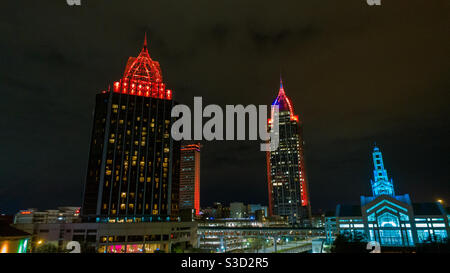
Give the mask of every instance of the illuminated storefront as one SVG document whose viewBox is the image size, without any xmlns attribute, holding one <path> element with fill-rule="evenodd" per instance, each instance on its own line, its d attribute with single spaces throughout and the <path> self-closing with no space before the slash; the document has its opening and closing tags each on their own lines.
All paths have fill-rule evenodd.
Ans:
<svg viewBox="0 0 450 273">
<path fill-rule="evenodd" d="M 168 248 L 168 244 L 127 244 L 129 245 L 123 244 L 118 244 L 114 245 L 101 245 L 98 250 L 99 253 L 153 253 L 161 251 L 162 252 L 166 253 L 169 251 Z"/>
<path fill-rule="evenodd" d="M 197 247 L 197 223 L 193 222 L 140 222 L 138 223 L 73 223 L 59 224 L 55 223 L 43 224 L 15 224 L 15 227 L 33 234 L 32 249 L 33 252 L 37 247 L 48 244 L 52 244 L 58 248 L 58 252 L 66 252 L 67 243 L 71 241 L 77 241 L 83 246 L 80 252 L 119 253 L 138 253 L 171 252 L 174 245 Z"/>
</svg>

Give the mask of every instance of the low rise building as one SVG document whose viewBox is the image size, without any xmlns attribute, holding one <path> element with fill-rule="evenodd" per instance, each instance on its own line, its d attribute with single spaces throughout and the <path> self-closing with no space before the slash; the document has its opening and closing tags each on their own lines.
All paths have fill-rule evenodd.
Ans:
<svg viewBox="0 0 450 273">
<path fill-rule="evenodd" d="M 246 218 L 247 216 L 247 209 L 243 202 L 233 202 L 231 203 L 230 204 L 230 217 L 233 218 Z"/>
<path fill-rule="evenodd" d="M 0 220 L 0 253 L 26 253 L 28 248 L 29 243 L 31 236 L 31 234 L 15 228 L 8 223 Z"/>
<path fill-rule="evenodd" d="M 331 243 L 337 234 L 345 234 L 360 237 L 367 241 L 377 241 L 381 246 L 398 247 L 412 247 L 418 244 L 429 242 L 440 242 L 446 240 L 450 231 L 449 224 L 449 215 L 440 202 L 420 203 L 413 203 L 408 194 L 400 195 L 395 194 L 393 181 L 388 179 L 387 172 L 384 167 L 383 158 L 379 148 L 375 147 L 373 152 L 374 170 L 374 179 L 371 183 L 372 187 L 373 196 L 361 196 L 360 205 L 338 205 L 334 216 L 327 217 L 325 225 L 326 225 L 327 242 Z"/>
<path fill-rule="evenodd" d="M 32 251 L 37 250 L 41 245 L 48 244 L 53 246 L 60 252 L 68 252 L 67 248 L 67 244 L 72 241 L 79 242 L 82 252 L 117 253 L 142 253 L 165 252 L 171 252 L 174 245 L 183 248 L 197 247 L 197 224 L 194 222 L 140 222 L 128 223 L 124 223 L 24 223 L 19 223 L 14 225 L 16 228 L 27 232 L 33 234 L 31 245 Z"/>
<path fill-rule="evenodd" d="M 80 214 L 80 207 L 58 207 L 57 209 L 53 209 L 49 210 L 41 211 L 35 208 L 31 208 L 26 210 L 22 210 L 17 213 L 14 217 L 14 224 L 30 224 L 39 223 L 43 224 L 52 223 L 73 223 L 81 221 Z"/>
</svg>

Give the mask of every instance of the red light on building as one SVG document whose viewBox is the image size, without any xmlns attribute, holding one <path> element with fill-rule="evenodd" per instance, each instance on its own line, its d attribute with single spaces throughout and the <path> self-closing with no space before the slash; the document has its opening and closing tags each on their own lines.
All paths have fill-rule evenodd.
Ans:
<svg viewBox="0 0 450 273">
<path fill-rule="evenodd" d="M 96 95 L 94 119 L 89 156 L 89 162 L 81 214 L 84 219 L 99 221 L 109 221 L 110 216 L 115 221 L 140 221 L 144 222 L 159 218 L 177 220 L 179 208 L 178 190 L 179 184 L 179 150 L 180 144 L 170 137 L 170 128 L 174 121 L 170 114 L 175 102 L 167 94 L 158 62 L 152 60 L 149 55 L 146 41 L 138 56 L 129 58 L 121 79 L 112 83 L 112 89 L 106 89 L 109 93 Z M 125 194 L 127 201 L 120 199 L 120 203 L 115 203 L 116 197 L 108 192 L 118 192 L 121 199 Z M 131 158 L 123 156 L 113 156 L 117 154 L 127 154 L 135 156 L 138 150 L 137 158 L 129 165 Z M 95 132 L 106 132 L 101 136 Z M 137 126 L 141 132 L 137 136 Z M 136 185 L 130 181 L 140 181 Z M 117 205 L 103 206 L 112 203 Z M 106 164 L 109 168 L 102 168 Z M 125 188 L 124 184 L 130 186 Z M 135 194 L 135 198 L 130 197 Z M 111 160 L 114 164 L 110 165 Z"/>
<path fill-rule="evenodd" d="M 119 92 L 120 86 L 120 82 L 116 81 L 114 84 L 114 92 Z"/>
<path fill-rule="evenodd" d="M 281 149 L 279 148 L 275 151 L 271 151 L 267 152 L 267 170 L 269 203 L 269 214 L 288 217 L 289 221 L 292 223 L 298 222 L 301 218 L 309 218 L 311 213 L 310 209 L 307 178 L 306 177 L 306 172 L 303 143 L 303 128 L 298 116 L 294 114 L 294 109 L 291 100 L 286 94 L 280 78 L 280 88 L 277 96 L 272 105 L 277 105 L 279 108 L 279 130 L 285 132 L 284 137 L 280 137 L 279 142 Z M 285 172 L 292 166 L 288 166 L 286 162 L 298 162 L 297 171 L 293 171 Z M 284 193 L 287 189 L 294 197 L 287 198 Z M 269 129 L 272 124 L 272 119 L 269 120 Z M 286 161 L 281 161 L 280 158 L 286 158 Z M 274 114 L 272 111 L 272 118 Z"/>
<path fill-rule="evenodd" d="M 199 215 L 200 211 L 200 144 L 191 144 L 189 145 L 185 145 L 181 147 L 180 178 L 180 190 L 179 195 L 180 199 L 180 209 L 195 209 L 196 215 Z"/>
<path fill-rule="evenodd" d="M 147 43 L 146 38 L 143 47 L 138 57 L 130 57 L 126 66 L 122 80 L 114 82 L 114 92 L 120 92 L 121 82 L 123 87 L 122 94 L 128 94 L 127 89 L 128 83 L 131 85 L 131 90 L 129 94 L 133 95 L 172 100 L 172 94 L 166 95 L 166 86 L 162 81 L 162 74 L 159 63 L 156 61 L 152 60 L 148 52 Z M 144 87 L 149 91 L 153 88 L 153 92 L 140 92 Z"/>
</svg>

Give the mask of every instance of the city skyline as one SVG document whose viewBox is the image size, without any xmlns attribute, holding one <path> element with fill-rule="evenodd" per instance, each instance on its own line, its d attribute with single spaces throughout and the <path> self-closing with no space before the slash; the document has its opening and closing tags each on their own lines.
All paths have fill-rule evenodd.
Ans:
<svg viewBox="0 0 450 273">
<path fill-rule="evenodd" d="M 182 2 L 173 11 L 163 4 L 151 5 L 144 2 L 134 21 L 118 22 L 110 14 L 118 13 L 124 7 L 111 1 L 109 13 L 103 12 L 99 3 L 89 3 L 77 26 L 65 21 L 74 11 L 64 6 L 40 4 L 33 9 L 22 11 L 11 2 L 6 3 L 12 14 L 45 11 L 53 14 L 52 18 L 40 18 L 22 22 L 20 27 L 5 23 L 7 31 L 0 39 L 6 53 L 0 86 L 5 96 L 2 106 L 6 113 L 0 119 L 3 128 L 0 138 L 5 145 L 2 157 L 3 179 L 0 189 L 0 213 L 13 213 L 29 207 L 47 208 L 81 204 L 92 120 L 94 95 L 108 88 L 122 74 L 126 59 L 142 42 L 142 34 L 147 31 L 152 54 L 160 61 L 165 79 L 169 79 L 177 102 L 189 104 L 196 95 L 202 96 L 208 104 L 269 104 L 278 85 L 278 76 L 281 67 L 285 85 L 305 127 L 305 151 L 313 212 L 317 209 L 332 210 L 337 202 L 358 203 L 358 194 L 371 192 L 368 182 L 372 168 L 369 155 L 374 141 L 383 147 L 384 158 L 389 166 L 389 177 L 395 177 L 397 186 L 418 201 L 442 199 L 450 202 L 449 179 L 449 105 L 448 57 L 445 10 L 438 5 L 392 3 L 376 15 L 368 8 L 350 4 L 320 8 L 304 4 L 292 4 L 282 7 L 270 5 L 271 10 L 239 11 L 234 20 L 229 18 L 215 5 L 211 3 L 211 16 L 198 11 L 198 23 L 182 15 L 189 4 Z M 259 151 L 259 142 L 202 142 L 202 207 L 217 201 L 268 204 L 265 153 Z M 400 23 L 395 14 L 403 9 L 420 10 L 425 14 L 420 19 L 408 13 Z M 183 24 L 160 25 L 170 11 L 178 15 Z M 92 21 L 97 16 L 104 19 L 106 30 L 93 26 Z M 50 30 L 37 40 L 36 28 Z M 242 29 L 236 28 L 244 17 L 250 18 Z M 426 27 L 418 29 L 413 26 L 417 19 Z M 376 19 L 381 20 L 380 27 L 370 22 Z M 384 47 L 387 42 L 393 46 L 387 51 Z M 428 28 L 436 31 L 432 36 L 427 33 Z M 323 15 L 328 15 L 324 21 L 316 21 Z M 394 30 L 380 32 L 378 27 Z M 357 25 L 351 20 L 361 20 L 362 24 Z M 304 16 L 298 21 L 290 20 L 295 17 Z M 144 10 L 152 15 L 144 17 Z M 54 19 L 62 23 L 55 26 Z M 336 15 L 329 15 L 336 8 Z"/>
</svg>

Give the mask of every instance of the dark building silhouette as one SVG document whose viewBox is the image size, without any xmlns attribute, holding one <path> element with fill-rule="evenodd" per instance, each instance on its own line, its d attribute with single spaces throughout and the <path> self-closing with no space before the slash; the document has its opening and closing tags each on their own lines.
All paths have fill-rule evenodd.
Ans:
<svg viewBox="0 0 450 273">
<path fill-rule="evenodd" d="M 180 189 L 179 191 L 180 209 L 195 209 L 195 214 L 199 215 L 200 211 L 200 144 L 190 144 L 181 146 L 180 169 Z"/>
<path fill-rule="evenodd" d="M 268 182 L 269 204 L 269 215 L 272 216 L 276 215 L 288 218 L 289 223 L 297 223 L 306 218 L 310 218 L 311 213 L 305 164 L 304 151 L 304 142 L 303 138 L 302 125 L 298 117 L 294 113 L 293 106 L 290 99 L 286 96 L 282 82 L 280 79 L 280 87 L 278 95 L 272 105 L 278 105 L 279 109 L 279 146 L 275 151 L 267 152 L 267 170 Z M 273 116 L 269 122 L 270 129 L 273 118 Z"/>
<path fill-rule="evenodd" d="M 115 222 L 164 221 L 176 217 L 178 208 L 179 166 L 179 143 L 174 141 L 170 135 L 171 126 L 174 121 L 171 117 L 171 111 L 174 104 L 172 93 L 163 82 L 161 70 L 158 62 L 151 59 L 145 40 L 143 48 L 138 57 L 130 57 L 122 79 L 114 83 L 112 90 L 104 91 L 96 95 L 96 101 L 88 164 L 88 168 L 83 200 L 82 215 L 84 221 Z"/>
</svg>

